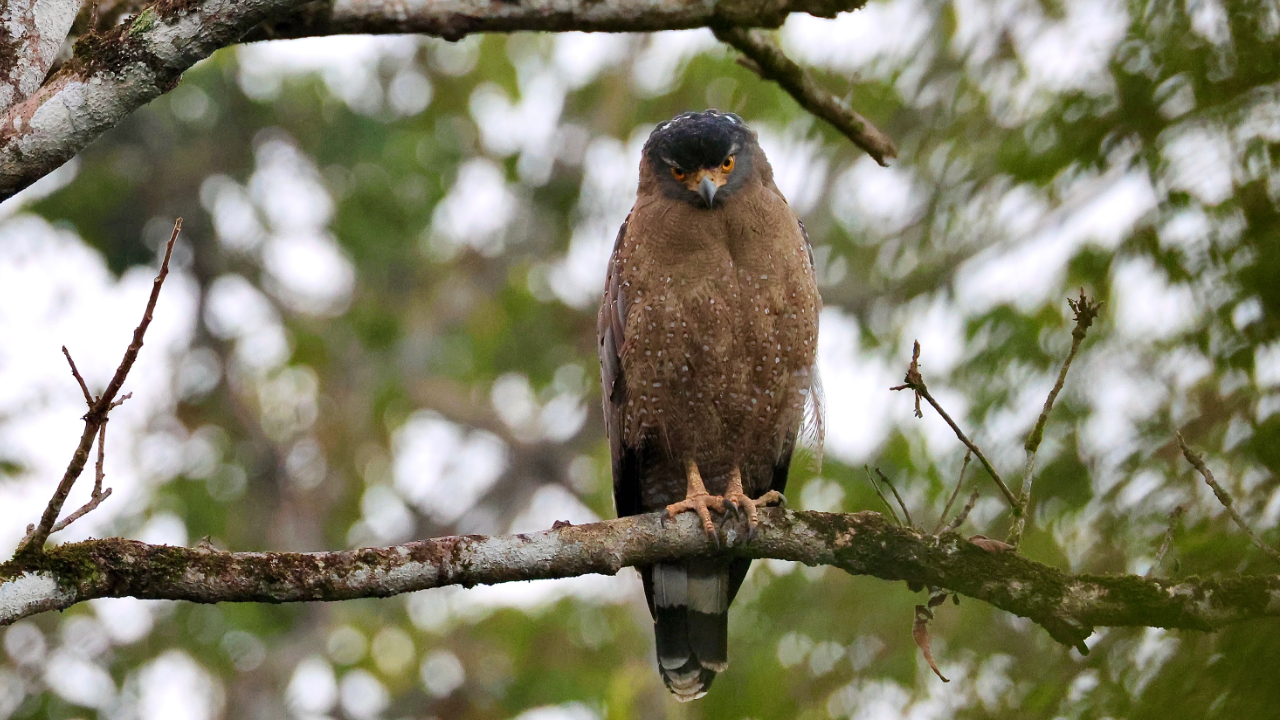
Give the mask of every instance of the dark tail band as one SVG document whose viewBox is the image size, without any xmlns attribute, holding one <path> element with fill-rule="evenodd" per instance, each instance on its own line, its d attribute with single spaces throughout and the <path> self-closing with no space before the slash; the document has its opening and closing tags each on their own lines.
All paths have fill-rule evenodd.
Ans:
<svg viewBox="0 0 1280 720">
<path fill-rule="evenodd" d="M 724 564 L 694 561 L 688 564 L 676 565 L 655 565 L 650 570 L 651 605 L 655 622 L 655 634 L 659 669 L 666 685 L 679 701 L 689 701 L 704 696 L 716 674 L 727 668 L 727 611 L 729 600 L 729 567 Z"/>
</svg>

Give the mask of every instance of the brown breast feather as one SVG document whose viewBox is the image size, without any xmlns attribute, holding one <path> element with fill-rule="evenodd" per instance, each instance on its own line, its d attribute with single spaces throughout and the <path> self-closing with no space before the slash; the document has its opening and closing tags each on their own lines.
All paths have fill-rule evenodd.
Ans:
<svg viewBox="0 0 1280 720">
<path fill-rule="evenodd" d="M 657 437 L 673 459 L 693 457 L 709 476 L 726 471 L 731 464 L 771 466 L 800 423 L 816 355 L 817 315 L 821 306 L 806 244 L 796 216 L 769 181 L 748 184 L 711 211 L 653 193 L 642 196 L 633 209 L 611 264 L 611 279 L 623 301 L 618 319 L 623 340 L 618 350 L 621 375 L 626 385 L 625 403 L 617 409 L 620 440 L 636 447 L 646 436 Z M 602 309 L 601 324 L 611 320 Z"/>
</svg>

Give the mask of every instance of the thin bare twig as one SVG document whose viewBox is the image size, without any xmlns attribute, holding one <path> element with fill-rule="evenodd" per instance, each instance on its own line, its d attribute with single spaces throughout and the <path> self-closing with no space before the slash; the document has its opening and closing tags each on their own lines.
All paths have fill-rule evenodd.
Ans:
<svg viewBox="0 0 1280 720">
<path fill-rule="evenodd" d="M 1068 304 L 1074 314 L 1075 326 L 1072 332 L 1072 345 L 1059 373 L 1055 384 L 1048 395 L 1038 419 L 1024 446 L 1027 453 L 1034 455 L 1043 439 L 1043 432 L 1049 415 L 1058 395 L 1063 388 L 1068 371 L 1075 356 L 1088 331 L 1104 303 L 1098 302 L 1086 295 L 1082 287 L 1078 299 L 1067 299 Z"/>
<path fill-rule="evenodd" d="M 108 488 L 99 494 L 92 497 L 90 501 L 80 508 L 57 523 L 51 531 L 51 534 L 61 531 L 71 524 L 99 506 L 101 502 L 108 498 L 112 492 L 112 488 Z"/>
<path fill-rule="evenodd" d="M 1202 456 L 1194 452 L 1186 442 L 1181 433 L 1177 431 L 1175 435 L 1184 456 L 1193 467 L 1199 472 L 1210 487 L 1219 501 L 1225 508 L 1233 520 L 1258 548 L 1275 560 L 1280 561 L 1280 551 L 1266 544 L 1248 525 L 1235 509 L 1233 505 L 1233 499 L 1218 483 L 1204 462 Z"/>
<path fill-rule="evenodd" d="M 94 400 L 83 378 L 73 360 L 66 346 L 64 344 L 62 351 L 68 362 L 74 377 L 82 390 L 86 402 L 89 407 L 93 406 Z"/>
<path fill-rule="evenodd" d="M 1072 345 L 1060 369 L 1056 382 L 1049 392 L 1042 410 L 1025 443 L 1026 461 L 1019 496 L 1019 514 L 1011 526 L 1008 543 L 1017 548 L 1024 531 L 1034 477 L 1036 454 L 1043 439 L 1044 428 L 1057 397 L 1063 388 L 1070 366 L 1092 323 L 1097 316 L 1103 304 L 1087 297 L 1081 287 L 1079 299 L 1067 301 L 1074 314 L 1075 324 L 1072 334 Z"/>
<path fill-rule="evenodd" d="M 905 503 L 896 489 L 895 485 L 881 472 L 879 468 L 875 468 L 875 472 L 883 483 L 889 487 L 903 513 L 905 520 L 906 526 L 913 528 L 915 527 L 913 520 Z"/>
<path fill-rule="evenodd" d="M 970 496 L 965 506 L 957 516 L 943 531 L 944 533 L 953 531 L 959 528 L 963 523 L 976 504 L 979 497 L 979 492 L 975 490 Z"/>
<path fill-rule="evenodd" d="M 153 282 L 153 287 L 141 321 L 134 331 L 132 342 L 128 347 L 112 379 L 102 394 L 91 402 L 89 412 L 84 416 L 85 426 L 80 442 L 64 475 L 48 504 L 39 522 L 18 547 L 17 554 L 40 553 L 49 535 L 53 532 L 62 508 L 75 482 L 82 473 L 95 437 L 106 420 L 110 410 L 119 404 L 115 398 L 132 367 L 143 344 L 145 333 L 153 318 L 154 311 L 163 282 L 167 276 L 173 248 L 181 229 L 183 219 L 179 218 L 175 223 L 171 236 L 166 246 L 159 273 Z"/>
<path fill-rule="evenodd" d="M 105 478 L 104 463 L 105 465 L 105 447 L 106 429 L 107 423 L 103 422 L 99 429 L 98 444 L 98 450 L 95 473 L 95 484 L 91 494 L 95 498 L 102 494 L 102 485 Z"/>
<path fill-rule="evenodd" d="M 872 475 L 869 466 L 864 465 L 864 470 L 873 489 L 890 513 L 896 525 L 902 526 L 903 522 L 898 516 L 892 505 L 887 499 Z"/>
<path fill-rule="evenodd" d="M 83 506 L 56 524 L 50 532 L 55 533 L 64 529 L 80 518 L 99 506 L 112 493 L 112 489 L 108 488 L 103 492 L 102 487 L 105 476 L 104 468 L 105 456 L 105 441 L 107 424 L 105 420 L 99 427 L 98 438 L 95 483 L 90 500 Z M 123 397 L 117 403 L 123 401 Z"/>
<path fill-rule="evenodd" d="M 1144 577 L 1150 578 L 1158 567 L 1161 565 L 1167 553 L 1171 546 L 1179 518 L 1185 513 L 1185 507 L 1178 504 L 1170 514 L 1169 519 L 1169 525 L 1164 536 L 1162 543 L 1150 567 Z"/>
<path fill-rule="evenodd" d="M 970 440 L 951 417 L 929 393 L 918 368 L 918 362 L 920 354 L 920 343 L 916 341 L 913 348 L 913 356 L 902 385 L 892 387 L 891 390 L 896 391 L 907 389 L 913 390 L 915 395 L 917 417 L 922 417 L 919 407 L 921 397 L 931 405 L 951 428 L 958 438 L 980 461 L 1007 500 L 1015 515 L 1019 515 L 1022 511 L 1016 498 L 978 446 Z"/>
<path fill-rule="evenodd" d="M 165 253 L 157 276 L 153 281 L 153 287 L 142 320 L 134 331 L 133 340 L 127 349 L 123 358 L 100 400 L 104 408 L 114 399 L 132 367 L 143 344 L 145 333 L 151 322 L 160 291 L 169 271 L 169 265 L 173 248 L 182 228 L 182 218 L 177 218 L 171 236 L 166 245 Z"/>
<path fill-rule="evenodd" d="M 938 535 L 941 531 L 953 505 L 963 484 L 965 472 L 971 460 L 972 452 L 967 449 L 962 465 L 957 482 L 941 514 L 933 532 L 934 535 Z"/>
<path fill-rule="evenodd" d="M 889 160 L 897 157 L 897 148 L 891 139 L 857 112 L 847 107 L 833 95 L 824 89 L 799 65 L 785 55 L 779 46 L 760 32 L 736 26 L 722 26 L 713 28 L 717 38 L 742 52 L 748 61 L 742 64 L 762 78 L 776 83 L 796 100 L 802 107 L 831 124 L 860 148 L 867 152 L 880 166 L 887 166 Z"/>
</svg>

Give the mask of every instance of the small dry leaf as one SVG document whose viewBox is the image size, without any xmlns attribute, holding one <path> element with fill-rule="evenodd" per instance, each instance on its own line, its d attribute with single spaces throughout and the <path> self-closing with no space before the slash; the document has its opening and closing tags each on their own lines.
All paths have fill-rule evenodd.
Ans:
<svg viewBox="0 0 1280 720">
<path fill-rule="evenodd" d="M 993 553 L 1010 551 L 1014 549 L 1013 545 L 997 540 L 991 539 L 981 535 L 974 535 L 968 538 L 971 543 L 989 552 Z"/>
<path fill-rule="evenodd" d="M 928 631 L 928 624 L 933 616 L 931 611 L 923 605 L 916 605 L 915 610 L 915 619 L 913 627 L 913 638 L 920 649 L 926 661 L 935 674 L 944 682 L 950 682 L 947 678 L 941 674 L 932 654 L 930 644 L 930 637 Z"/>
<path fill-rule="evenodd" d="M 553 523 L 552 530 L 568 527 L 572 527 L 573 525 L 571 522 L 563 520 L 557 520 Z"/>
<path fill-rule="evenodd" d="M 936 594 L 930 597 L 927 604 L 930 609 L 937 607 L 946 601 L 948 594 L 944 592 Z"/>
</svg>

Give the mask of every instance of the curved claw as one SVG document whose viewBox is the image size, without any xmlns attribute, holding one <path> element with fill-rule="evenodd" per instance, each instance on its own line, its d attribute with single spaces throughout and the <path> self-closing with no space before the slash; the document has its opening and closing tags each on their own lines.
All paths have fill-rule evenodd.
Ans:
<svg viewBox="0 0 1280 720">
<path fill-rule="evenodd" d="M 747 520 L 747 538 L 752 539 L 756 538 L 759 519 L 758 512 L 758 507 L 775 505 L 782 506 L 785 502 L 785 497 L 779 492 L 772 490 L 766 493 L 757 499 L 753 499 L 739 491 L 732 490 L 725 498 L 725 505 L 736 508 L 740 514 L 744 509 Z"/>
<path fill-rule="evenodd" d="M 731 510 L 735 517 L 741 517 L 744 509 L 734 497 L 725 497 L 724 501 L 727 510 Z M 726 511 L 726 519 L 728 513 Z"/>
</svg>

